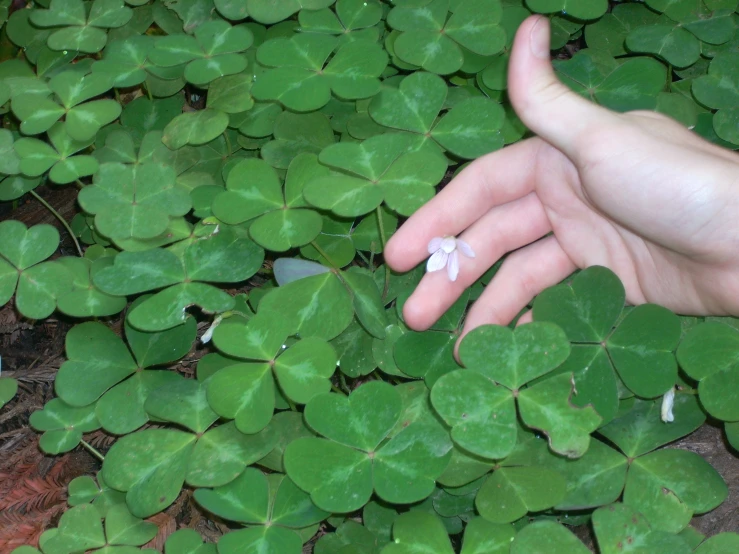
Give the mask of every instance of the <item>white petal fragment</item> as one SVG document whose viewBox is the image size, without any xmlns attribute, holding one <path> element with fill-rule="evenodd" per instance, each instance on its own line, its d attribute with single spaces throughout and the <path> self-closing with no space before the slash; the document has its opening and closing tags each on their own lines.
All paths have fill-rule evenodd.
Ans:
<svg viewBox="0 0 739 554">
<path fill-rule="evenodd" d="M 427 271 L 432 272 L 437 271 L 443 269 L 447 265 L 447 261 L 449 256 L 447 253 L 440 249 L 435 252 L 429 259 L 427 263 Z"/>
<path fill-rule="evenodd" d="M 430 240 L 427 248 L 429 254 L 433 254 L 441 248 L 441 246 L 443 239 L 440 237 L 436 237 Z"/>
<path fill-rule="evenodd" d="M 668 392 L 664 394 L 662 403 L 661 408 L 661 420 L 666 423 L 674 422 L 673 405 L 674 405 L 675 389 L 671 388 Z"/>
<path fill-rule="evenodd" d="M 475 258 L 475 254 L 473 250 L 468 243 L 460 239 L 456 240 L 457 249 L 462 252 L 462 254 L 469 258 Z"/>
<path fill-rule="evenodd" d="M 454 250 L 449 256 L 449 260 L 447 266 L 448 276 L 451 281 L 456 281 L 459 271 L 459 255 L 457 250 Z"/>
</svg>

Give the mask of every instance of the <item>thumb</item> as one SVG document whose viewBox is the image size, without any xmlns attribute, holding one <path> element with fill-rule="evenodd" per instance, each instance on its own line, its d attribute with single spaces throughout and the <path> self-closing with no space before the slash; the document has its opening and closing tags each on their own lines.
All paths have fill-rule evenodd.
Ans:
<svg viewBox="0 0 739 554">
<path fill-rule="evenodd" d="M 583 139 L 578 140 L 587 130 L 618 122 L 617 114 L 595 104 L 578 95 L 557 79 L 550 60 L 550 28 L 548 19 L 542 16 L 530 16 L 520 26 L 515 37 L 509 63 L 508 78 L 508 93 L 512 106 L 525 125 L 535 133 L 573 159 L 577 158 L 577 145 Z"/>
</svg>

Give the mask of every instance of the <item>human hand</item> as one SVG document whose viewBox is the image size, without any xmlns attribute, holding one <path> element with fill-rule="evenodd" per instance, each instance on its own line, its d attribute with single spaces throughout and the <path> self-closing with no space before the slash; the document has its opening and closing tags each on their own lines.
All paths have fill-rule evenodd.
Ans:
<svg viewBox="0 0 739 554">
<path fill-rule="evenodd" d="M 406 272 L 428 257 L 427 247 L 432 237 L 459 236 L 475 251 L 475 259 L 461 257 L 459 277 L 452 283 L 444 270 L 426 274 L 404 307 L 404 319 L 412 329 L 423 330 L 431 326 L 473 282 L 505 254 L 512 251 L 466 317 L 463 334 L 482 324 L 508 324 L 540 291 L 563 280 L 576 269 L 598 264 L 612 269 L 625 284 L 627 303 L 657 303 L 681 314 L 739 314 L 739 156 L 706 141 L 669 118 L 653 112 L 614 113 L 579 96 L 557 80 L 550 62 L 548 21 L 540 16 L 531 16 L 519 27 L 509 62 L 508 90 L 512 105 L 523 122 L 538 135 L 475 160 L 429 202 L 411 216 L 386 244 L 385 260 L 394 270 Z"/>
</svg>

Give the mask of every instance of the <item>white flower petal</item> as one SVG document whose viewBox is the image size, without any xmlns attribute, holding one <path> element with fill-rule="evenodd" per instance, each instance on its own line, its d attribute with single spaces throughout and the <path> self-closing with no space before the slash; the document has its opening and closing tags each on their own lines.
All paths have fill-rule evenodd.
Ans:
<svg viewBox="0 0 739 554">
<path fill-rule="evenodd" d="M 469 258 L 475 258 L 475 254 L 473 250 L 468 243 L 460 239 L 456 240 L 457 249 L 462 252 L 462 254 Z"/>
<path fill-rule="evenodd" d="M 437 271 L 442 269 L 446 266 L 449 255 L 442 250 L 438 250 L 430 257 L 427 263 L 427 271 L 432 272 Z"/>
<path fill-rule="evenodd" d="M 456 250 L 449 255 L 449 260 L 447 266 L 448 276 L 451 281 L 456 281 L 459 271 L 459 256 Z"/>
<path fill-rule="evenodd" d="M 440 248 L 449 255 L 456 249 L 456 239 L 453 237 L 444 237 L 441 243 Z"/>
<path fill-rule="evenodd" d="M 675 393 L 675 389 L 671 388 L 663 397 L 661 408 L 661 420 L 666 423 L 674 421 L 673 409 Z"/>
<path fill-rule="evenodd" d="M 428 245 L 428 252 L 429 254 L 433 254 L 441 248 L 441 246 L 443 239 L 440 237 L 436 237 L 432 239 L 431 240 Z"/>
</svg>

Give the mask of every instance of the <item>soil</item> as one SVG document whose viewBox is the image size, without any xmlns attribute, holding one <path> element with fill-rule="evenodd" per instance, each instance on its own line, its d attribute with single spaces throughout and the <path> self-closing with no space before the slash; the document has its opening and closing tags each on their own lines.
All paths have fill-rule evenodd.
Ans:
<svg viewBox="0 0 739 554">
<path fill-rule="evenodd" d="M 57 371 L 64 360 L 64 337 L 75 321 L 58 315 L 42 321 L 28 321 L 16 313 L 11 302 L 0 309 L 0 350 L 3 376 L 16 378 L 20 385 L 18 395 L 0 410 L 0 554 L 7 554 L 20 544 L 36 544 L 42 531 L 56 525 L 66 506 L 66 485 L 80 474 L 94 476 L 101 466 L 98 460 L 81 447 L 63 456 L 45 456 L 38 448 L 38 435 L 28 425 L 29 415 L 54 397 L 53 382 Z M 706 536 L 739 529 L 739 457 L 726 443 L 720 426 L 708 423 L 690 435 L 668 446 L 690 450 L 703 456 L 722 476 L 729 487 L 729 496 L 723 504 L 711 512 L 694 518 L 692 525 Z M 160 534 L 148 545 L 161 551 L 166 537 L 177 529 L 184 527 L 194 528 L 208 541 L 215 542 L 230 526 L 200 510 L 185 490 L 176 503 L 164 512 L 150 519 L 160 526 Z M 60 223 L 34 199 L 20 201 L 14 210 L 10 203 L 0 204 L 0 220 L 12 218 L 30 225 L 47 223 L 58 227 L 62 240 L 58 255 L 75 255 L 73 243 Z M 76 190 L 72 187 L 41 187 L 36 191 L 68 221 L 75 215 Z M 172 369 L 192 377 L 197 361 L 206 350 L 196 345 L 191 352 Z M 104 454 L 114 442 L 114 437 L 99 431 L 86 436 L 85 440 Z M 574 531 L 595 551 L 592 534 L 587 526 Z M 120 316 L 109 321 L 119 333 L 122 320 Z M 313 548 L 309 542 L 306 553 Z"/>
</svg>

